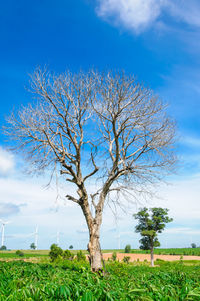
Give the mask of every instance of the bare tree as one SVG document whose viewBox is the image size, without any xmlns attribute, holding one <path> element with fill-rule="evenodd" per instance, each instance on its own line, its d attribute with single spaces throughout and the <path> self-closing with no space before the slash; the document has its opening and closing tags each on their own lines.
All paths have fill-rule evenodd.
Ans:
<svg viewBox="0 0 200 301">
<path fill-rule="evenodd" d="M 19 150 L 23 149 L 24 154 L 31 163 L 32 172 L 43 171 L 48 168 L 54 170 L 55 165 L 59 166 L 60 174 L 68 181 L 75 185 L 76 190 L 74 195 L 66 195 L 67 199 L 77 203 L 82 209 L 89 231 L 89 240 L 88 247 L 92 272 L 102 269 L 101 252 L 99 239 L 103 211 L 105 203 L 112 194 L 117 204 L 121 204 L 124 200 L 117 197 L 122 192 L 132 191 L 135 196 L 139 193 L 148 192 L 151 185 L 160 180 L 168 173 L 172 171 L 176 160 L 173 149 L 175 130 L 174 122 L 166 114 L 166 107 L 158 97 L 154 95 L 152 91 L 137 82 L 134 77 L 126 75 L 122 72 L 116 73 L 109 72 L 105 74 L 92 71 L 85 74 L 81 72 L 75 75 L 69 72 L 57 76 L 48 72 L 37 69 L 31 77 L 31 90 L 35 95 L 37 100 L 34 104 L 23 107 L 15 117 L 13 113 L 8 119 L 7 134 L 11 136 L 12 140 L 15 139 Z M 88 191 L 87 180 L 99 178 L 98 187 L 91 195 Z"/>
</svg>

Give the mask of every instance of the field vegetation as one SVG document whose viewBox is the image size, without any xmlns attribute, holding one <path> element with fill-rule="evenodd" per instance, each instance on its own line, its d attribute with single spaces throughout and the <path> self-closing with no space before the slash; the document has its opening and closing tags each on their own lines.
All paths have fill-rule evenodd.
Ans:
<svg viewBox="0 0 200 301">
<path fill-rule="evenodd" d="M 154 253 L 160 255 L 189 255 L 200 256 L 200 247 L 198 248 L 166 248 L 168 249 L 156 248 L 154 249 Z M 24 254 L 24 258 L 38 257 L 42 257 L 46 256 L 46 258 L 49 254 L 49 250 L 21 250 Z M 7 250 L 3 251 L 0 251 L 0 258 L 16 258 L 16 251 L 18 250 Z M 128 253 L 145 254 L 150 254 L 150 250 L 131 249 Z M 101 251 L 103 252 L 101 253 L 114 253 L 112 252 L 121 253 L 126 253 L 124 249 L 106 249 Z M 71 250 L 69 251 L 75 255 L 77 254 L 78 250 Z M 84 254 L 88 254 L 89 253 L 85 250 L 81 250 Z"/>
<path fill-rule="evenodd" d="M 95 274 L 90 271 L 89 263 L 67 260 L 55 263 L 29 263 L 21 261 L 0 262 L 0 300 L 18 301 L 35 300 L 78 300 L 82 301 L 131 300 L 160 300 L 165 301 L 200 300 L 200 262 L 195 265 L 185 266 L 183 261 L 172 263 L 161 261 L 154 261 L 158 266 L 152 268 L 146 263 L 132 263 L 106 262 L 106 272 L 104 276 L 100 274 Z"/>
<path fill-rule="evenodd" d="M 189 255 L 200 256 L 200 247 L 198 248 L 170 248 L 164 249 L 160 248 L 154 249 L 154 254 L 163 255 Z M 150 252 L 150 250 L 145 250 L 133 249 L 132 248 L 131 253 L 142 254 L 149 254 Z M 123 251 L 124 253 L 124 250 Z"/>
</svg>

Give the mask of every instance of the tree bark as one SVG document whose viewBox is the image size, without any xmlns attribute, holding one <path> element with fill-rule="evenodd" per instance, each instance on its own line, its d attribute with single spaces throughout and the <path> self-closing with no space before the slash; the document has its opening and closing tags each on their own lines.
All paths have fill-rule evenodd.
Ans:
<svg viewBox="0 0 200 301">
<path fill-rule="evenodd" d="M 154 267 L 154 254 L 153 249 L 152 247 L 150 252 L 151 254 L 151 266 Z"/>
<path fill-rule="evenodd" d="M 94 272 L 98 272 L 103 270 L 102 259 L 102 255 L 100 245 L 100 239 L 99 241 L 100 235 L 100 229 L 102 222 L 102 211 L 101 207 L 96 207 L 95 218 L 93 218 L 90 210 L 89 205 L 87 198 L 86 197 L 84 201 L 81 205 L 82 210 L 86 220 L 89 232 L 89 241 L 88 246 L 89 258 L 91 269 Z"/>
<path fill-rule="evenodd" d="M 98 272 L 103 270 L 102 259 L 102 255 L 100 246 L 99 235 L 100 229 L 100 225 L 95 224 L 93 223 L 90 228 L 89 231 L 90 235 L 89 244 L 88 242 L 89 259 L 91 267 L 91 270 L 94 272 Z"/>
</svg>

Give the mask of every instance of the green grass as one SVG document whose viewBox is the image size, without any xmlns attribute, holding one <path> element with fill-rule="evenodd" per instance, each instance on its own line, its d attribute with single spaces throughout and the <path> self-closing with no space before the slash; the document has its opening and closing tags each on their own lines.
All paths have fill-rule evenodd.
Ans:
<svg viewBox="0 0 200 301">
<path fill-rule="evenodd" d="M 163 255 L 189 255 L 200 256 L 200 248 L 172 248 L 164 249 L 158 248 L 160 249 L 154 249 L 154 254 Z M 140 254 L 138 253 L 145 254 L 149 254 L 150 252 L 149 250 L 145 251 L 145 250 L 132 249 L 131 252 L 131 253 L 135 253 Z M 124 253 L 124 250 L 123 251 Z"/>
<path fill-rule="evenodd" d="M 45 252 L 42 250 L 33 251 L 29 250 L 22 250 L 22 251 L 24 254 L 23 258 L 41 257 L 48 256 L 49 251 L 47 250 L 45 250 Z M 0 251 L 0 258 L 4 259 L 8 258 L 12 259 L 11 258 L 15 259 L 13 258 L 19 258 L 18 254 L 17 256 L 16 254 L 16 250 L 9 251 L 5 250 L 7 251 Z"/>
<path fill-rule="evenodd" d="M 160 301 L 200 300 L 200 265 L 192 266 L 185 266 L 183 262 L 173 263 L 159 262 L 160 267 L 151 268 L 144 264 L 136 266 L 131 264 L 113 263 L 107 263 L 106 268 L 107 272 L 105 276 L 98 275 L 91 273 L 88 263 L 81 263 L 70 261 L 66 261 L 56 265 L 48 264 L 35 264 L 20 261 L 16 262 L 0 262 L 0 301 L 52 300 L 91 301 L 100 301 L 115 300 L 119 301 L 134 300 L 149 301 L 153 300 Z"/>
<path fill-rule="evenodd" d="M 154 252 L 155 254 L 166 255 L 193 255 L 200 256 L 200 248 L 174 248 L 162 249 L 158 248 L 160 249 L 155 249 Z M 49 250 L 22 250 L 24 254 L 24 258 L 39 257 L 47 257 L 49 253 Z M 0 259 L 13 258 L 18 258 L 20 257 L 15 254 L 16 250 L 10 250 L 12 251 L 5 250 L 7 251 L 0 251 Z M 120 253 L 124 253 L 124 249 L 105 249 L 107 250 L 102 250 L 103 253 L 111 253 L 115 252 Z M 150 252 L 149 250 L 145 251 L 145 250 L 136 249 L 132 249 L 130 253 L 143 254 L 149 254 Z M 70 250 L 72 253 L 77 254 L 78 250 Z M 83 250 L 84 253 L 87 254 L 89 253 L 85 250 Z"/>
</svg>

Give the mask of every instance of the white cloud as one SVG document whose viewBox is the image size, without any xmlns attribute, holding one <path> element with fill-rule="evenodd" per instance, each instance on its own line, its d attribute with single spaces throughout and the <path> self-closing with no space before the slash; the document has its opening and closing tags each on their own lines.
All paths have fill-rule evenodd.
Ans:
<svg viewBox="0 0 200 301">
<path fill-rule="evenodd" d="M 46 179 L 37 178 L 21 178 L 20 180 L 8 177 L 6 178 L 0 178 L 0 193 L 1 197 L 0 202 L 0 210 L 16 208 L 20 207 L 20 211 L 12 212 L 11 222 L 6 228 L 6 246 L 13 248 L 28 248 L 34 237 L 29 235 L 35 231 L 35 226 L 39 225 L 39 248 L 48 248 L 55 240 L 55 235 L 52 237 L 58 230 L 64 233 L 60 238 L 62 248 L 65 248 L 71 244 L 76 248 L 86 248 L 88 237 L 88 233 L 83 215 L 80 208 L 75 204 L 68 201 L 66 205 L 61 201 L 59 201 L 59 210 L 55 211 L 56 205 L 56 189 L 43 190 L 42 186 Z M 163 187 L 162 185 L 159 190 L 159 195 L 164 198 L 154 200 L 145 205 L 150 207 L 157 206 L 165 207 L 170 209 L 169 215 L 174 218 L 174 222 L 169 226 L 175 229 L 167 231 L 162 232 L 168 242 L 168 246 L 177 245 L 181 232 L 183 237 L 180 246 L 187 240 L 186 245 L 190 243 L 189 236 L 198 234 L 192 224 L 192 218 L 197 225 L 200 213 L 200 174 L 193 177 L 174 181 L 172 185 Z M 131 206 L 127 214 L 121 213 L 117 224 L 115 218 L 108 209 L 105 210 L 103 219 L 101 240 L 102 244 L 102 248 L 108 248 L 117 247 L 119 242 L 118 231 L 120 232 L 121 242 L 122 248 L 128 243 L 134 242 L 134 247 L 138 246 L 139 235 L 134 232 L 134 227 L 136 223 L 132 215 L 137 212 L 138 208 Z M 60 193 L 64 195 L 71 192 L 71 186 L 66 186 Z M 7 204 L 12 204 L 11 208 L 7 208 Z M 177 225 L 181 225 L 185 229 L 180 229 Z"/>
<path fill-rule="evenodd" d="M 188 227 L 173 227 L 175 228 L 170 228 L 165 230 L 165 234 L 177 234 L 192 235 L 198 235 L 200 234 L 200 230 L 193 229 Z"/>
<path fill-rule="evenodd" d="M 6 175 L 12 171 L 14 167 L 14 159 L 12 155 L 1 147 L 0 148 L 0 175 Z"/>
<path fill-rule="evenodd" d="M 185 136 L 181 139 L 181 141 L 180 142 L 190 147 L 198 148 L 199 150 L 200 146 L 200 139 L 199 137 Z"/>
<path fill-rule="evenodd" d="M 13 214 L 16 214 L 20 212 L 20 206 L 22 205 L 18 205 L 8 202 L 10 203 L 6 203 L 0 202 L 0 217 L 5 216 L 9 216 Z"/>
<path fill-rule="evenodd" d="M 185 0 L 169 0 L 165 3 L 167 4 L 166 8 L 168 9 L 170 14 L 179 20 L 186 23 L 190 25 L 195 25 L 193 26 L 199 27 L 200 25 L 200 17 L 199 19 L 200 11 L 200 4 L 198 0 L 189 0 L 191 1 Z"/>
<path fill-rule="evenodd" d="M 163 12 L 173 17 L 176 22 L 180 22 L 180 21 L 193 26 L 198 27 L 200 26 L 200 20 L 199 16 L 200 12 L 200 4 L 195 0 L 181 0 L 183 1 L 177 0 L 98 0 L 98 4 L 96 10 L 98 16 L 112 23 L 117 27 L 122 26 L 132 31 L 137 34 L 144 31 L 153 25 L 155 26 L 163 23 L 158 20 Z"/>
<path fill-rule="evenodd" d="M 121 24 L 126 27 L 138 33 L 144 30 L 148 26 L 156 20 L 160 14 L 161 5 L 164 0 L 101 0 L 97 9 L 97 14 L 102 17 L 108 20 L 111 18 L 113 22 L 117 25 Z"/>
<path fill-rule="evenodd" d="M 172 185 L 166 186 L 160 188 L 159 194 L 162 198 L 153 201 L 152 206 L 158 206 L 165 207 L 170 209 L 170 216 L 174 217 L 174 222 L 182 221 L 186 224 L 193 219 L 195 220 L 199 220 L 200 212 L 200 174 L 196 174 L 196 175 L 185 178 L 179 180 L 173 181 Z"/>
</svg>

